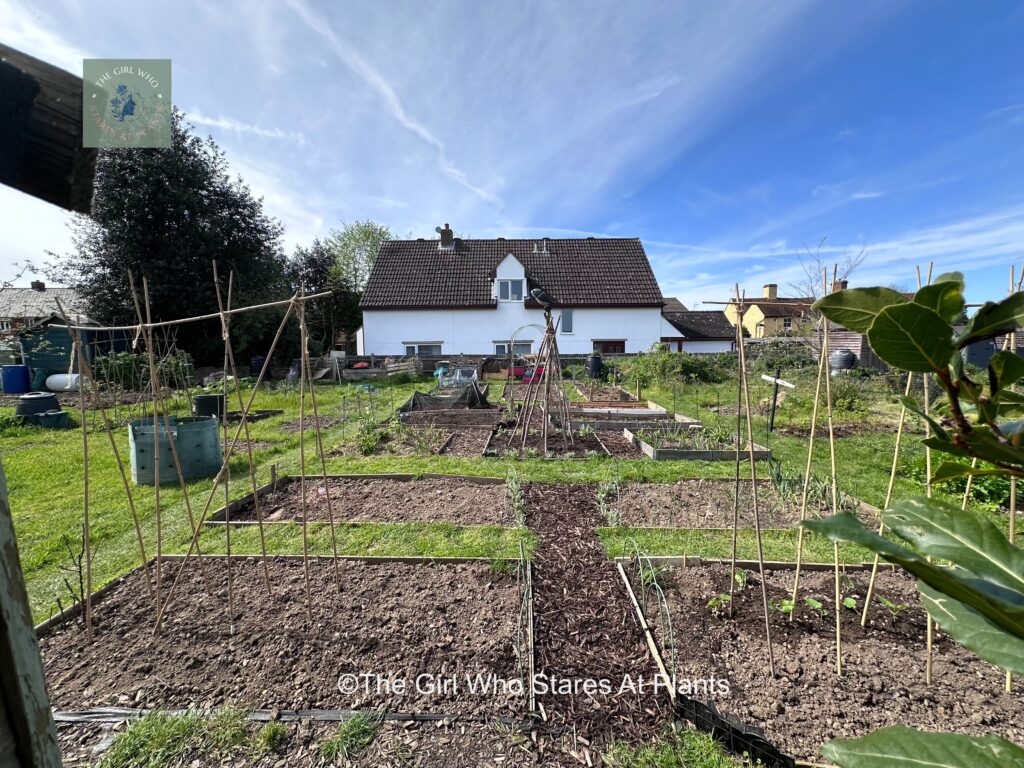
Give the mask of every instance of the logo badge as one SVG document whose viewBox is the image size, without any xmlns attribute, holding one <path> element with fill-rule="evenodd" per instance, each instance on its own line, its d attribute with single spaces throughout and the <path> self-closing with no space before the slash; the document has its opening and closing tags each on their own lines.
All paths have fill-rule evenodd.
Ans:
<svg viewBox="0 0 1024 768">
<path fill-rule="evenodd" d="M 168 148 L 171 144 L 171 115 L 173 107 L 171 85 L 171 59 L 86 59 L 83 63 L 83 147 Z"/>
</svg>

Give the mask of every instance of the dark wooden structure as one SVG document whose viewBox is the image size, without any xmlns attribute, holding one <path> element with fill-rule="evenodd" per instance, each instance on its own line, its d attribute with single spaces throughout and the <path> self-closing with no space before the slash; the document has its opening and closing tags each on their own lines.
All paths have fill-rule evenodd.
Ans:
<svg viewBox="0 0 1024 768">
<path fill-rule="evenodd" d="M 72 211 L 87 213 L 91 210 L 97 150 L 82 147 L 83 121 L 82 99 L 83 89 L 82 78 L 0 44 L 0 147 L 0 182 L 33 196 Z"/>
<path fill-rule="evenodd" d="M 69 210 L 86 213 L 91 210 L 97 150 L 82 148 L 82 78 L 0 44 L 0 183 Z M 3 473 L 0 467 L 0 768 L 58 768 L 61 764 L 53 719 L 45 686 L 42 664 L 21 568 Z"/>
</svg>

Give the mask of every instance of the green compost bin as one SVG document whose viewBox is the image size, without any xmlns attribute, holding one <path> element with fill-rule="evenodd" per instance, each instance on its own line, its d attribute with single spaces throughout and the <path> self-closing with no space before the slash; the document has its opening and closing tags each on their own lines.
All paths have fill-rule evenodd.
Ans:
<svg viewBox="0 0 1024 768">
<path fill-rule="evenodd" d="M 218 428 L 219 422 L 215 415 L 202 417 L 168 417 L 171 433 L 169 438 L 161 418 L 157 438 L 157 461 L 159 465 L 161 485 L 177 483 L 178 478 L 169 439 L 174 439 L 185 481 L 214 477 L 220 469 L 223 462 Z M 154 429 L 151 417 L 130 421 L 129 426 L 129 438 L 132 479 L 138 485 L 154 485 Z"/>
</svg>

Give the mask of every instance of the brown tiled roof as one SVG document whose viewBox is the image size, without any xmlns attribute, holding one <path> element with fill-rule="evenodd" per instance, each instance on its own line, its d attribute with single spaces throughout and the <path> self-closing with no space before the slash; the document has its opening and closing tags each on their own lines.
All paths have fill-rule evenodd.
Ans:
<svg viewBox="0 0 1024 768">
<path fill-rule="evenodd" d="M 665 319 L 682 334 L 684 338 L 693 340 L 728 339 L 735 338 L 736 333 L 734 328 L 722 311 L 711 311 L 663 312 Z"/>
<path fill-rule="evenodd" d="M 541 287 L 561 306 L 662 306 L 663 298 L 640 240 L 636 238 L 588 238 L 584 239 L 515 240 L 511 239 L 466 240 L 456 239 L 454 249 L 449 251 L 438 250 L 438 240 L 396 240 L 383 243 L 359 305 L 364 309 L 390 309 L 495 307 L 491 286 L 498 264 L 509 254 L 513 254 L 524 266 L 530 289 Z M 531 299 L 526 306 L 537 306 Z"/>
</svg>

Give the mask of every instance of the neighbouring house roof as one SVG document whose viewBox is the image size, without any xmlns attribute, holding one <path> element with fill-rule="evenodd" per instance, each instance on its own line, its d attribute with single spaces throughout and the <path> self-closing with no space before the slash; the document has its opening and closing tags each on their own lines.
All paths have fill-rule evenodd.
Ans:
<svg viewBox="0 0 1024 768">
<path fill-rule="evenodd" d="M 794 298 L 778 297 L 774 299 L 747 299 L 747 304 L 758 307 L 766 318 L 785 317 L 792 317 L 807 314 L 812 304 L 817 300 L 813 297 Z"/>
<path fill-rule="evenodd" d="M 639 238 L 605 238 L 526 240 L 502 239 L 456 239 L 452 250 L 440 250 L 437 240 L 393 240 L 382 245 L 360 303 L 363 309 L 493 308 L 498 304 L 492 295 L 492 283 L 499 263 L 510 253 L 523 264 L 530 289 L 542 287 L 555 301 L 556 306 L 581 307 L 645 306 L 661 307 L 664 301 Z M 538 307 L 531 298 L 525 306 Z"/>
<path fill-rule="evenodd" d="M 59 312 L 56 299 L 60 300 L 68 313 L 80 313 L 82 303 L 76 291 L 70 288 L 47 288 L 41 290 L 25 287 L 7 287 L 0 289 L 0 319 L 10 320 L 15 319 L 33 320 L 46 317 Z"/>
<path fill-rule="evenodd" d="M 664 300 L 663 312 L 684 312 L 688 311 L 687 307 L 677 298 L 670 298 L 666 297 Z"/>
<path fill-rule="evenodd" d="M 684 339 L 697 340 L 723 340 L 735 338 L 735 329 L 722 311 L 712 310 L 708 311 L 691 311 L 677 312 L 663 311 L 664 318 L 683 335 Z"/>
</svg>

